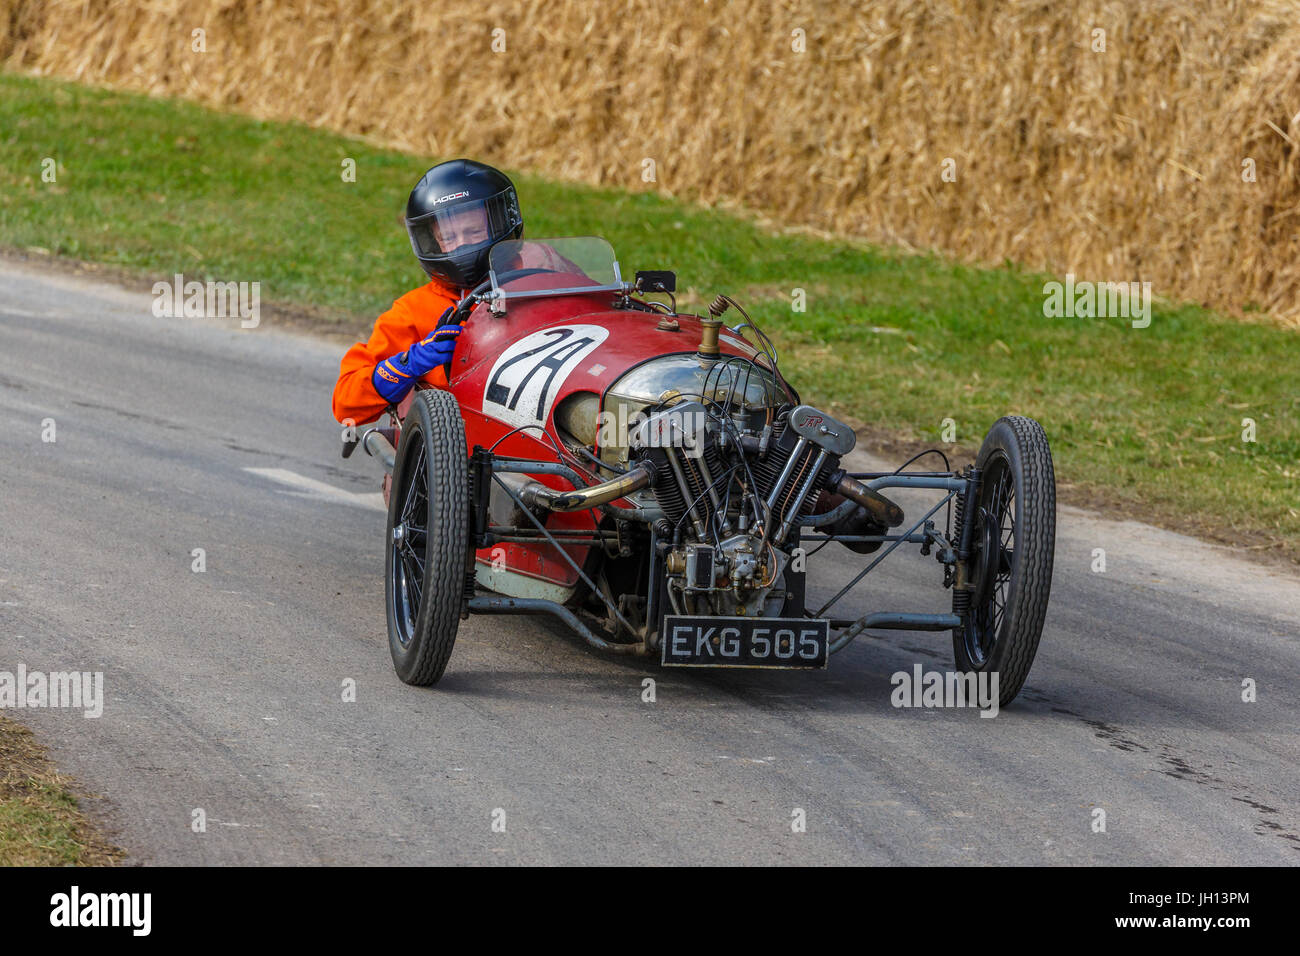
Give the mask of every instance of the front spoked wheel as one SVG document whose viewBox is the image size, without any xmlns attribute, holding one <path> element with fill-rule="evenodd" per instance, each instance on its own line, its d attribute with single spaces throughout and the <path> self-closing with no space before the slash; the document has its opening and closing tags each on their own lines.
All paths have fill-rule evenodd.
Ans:
<svg viewBox="0 0 1300 956">
<path fill-rule="evenodd" d="M 1050 448 L 1042 426 L 1032 419 L 1012 415 L 999 420 L 987 435 L 975 464 L 981 473 L 978 497 L 965 505 L 962 522 L 971 521 L 970 589 L 954 595 L 954 610 L 962 617 L 963 625 L 953 631 L 956 665 L 963 670 L 998 674 L 999 706 L 1008 703 L 1018 694 L 1030 670 L 1040 639 L 1050 592 L 1054 555 L 1055 523 L 1055 477 Z"/>
<path fill-rule="evenodd" d="M 433 389 L 417 392 L 403 425 L 389 503 L 385 571 L 385 590 L 390 650 L 397 675 L 406 683 L 422 686 L 434 685 L 444 672 L 453 648 L 461 616 L 468 542 L 468 473 L 464 427 L 456 401 L 449 393 Z"/>
</svg>

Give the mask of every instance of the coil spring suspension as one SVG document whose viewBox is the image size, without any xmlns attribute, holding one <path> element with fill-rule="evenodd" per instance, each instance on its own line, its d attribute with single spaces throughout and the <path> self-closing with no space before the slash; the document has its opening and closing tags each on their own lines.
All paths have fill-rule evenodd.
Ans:
<svg viewBox="0 0 1300 956">
<path fill-rule="evenodd" d="M 476 532 L 477 520 L 472 518 L 463 587 L 460 619 L 466 620 L 470 617 L 469 602 L 476 595 L 476 560 L 475 549 L 478 543 Z M 479 491 L 484 480 L 484 473 L 490 474 L 490 463 L 485 471 L 483 465 L 482 449 L 476 446 L 469 473 L 469 499 L 473 506 L 472 513 L 477 512 L 482 506 Z"/>
<path fill-rule="evenodd" d="M 955 510 L 953 542 L 959 549 L 963 536 L 963 529 L 966 518 L 965 510 L 966 506 L 966 494 L 957 495 Z M 956 587 L 953 593 L 953 612 L 964 619 L 967 617 L 970 608 L 971 592 L 967 587 Z M 965 556 L 959 555 L 959 560 L 963 560 Z"/>
</svg>

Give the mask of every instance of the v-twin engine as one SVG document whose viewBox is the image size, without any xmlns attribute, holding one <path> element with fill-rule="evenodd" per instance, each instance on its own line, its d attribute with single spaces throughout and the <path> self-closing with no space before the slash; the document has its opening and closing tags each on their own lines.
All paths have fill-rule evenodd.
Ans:
<svg viewBox="0 0 1300 956">
<path fill-rule="evenodd" d="M 800 518 L 812 512 L 820 493 L 841 479 L 840 457 L 853 448 L 855 437 L 851 428 L 806 404 L 771 412 L 760 424 L 749 425 L 745 418 L 712 412 L 701 402 L 685 401 L 651 415 L 636 430 L 630 440 L 639 461 L 652 467 L 652 490 L 665 515 L 671 547 L 665 559 L 670 600 L 678 613 L 775 616 L 785 601 L 785 571 L 798 537 L 795 529 Z"/>
</svg>

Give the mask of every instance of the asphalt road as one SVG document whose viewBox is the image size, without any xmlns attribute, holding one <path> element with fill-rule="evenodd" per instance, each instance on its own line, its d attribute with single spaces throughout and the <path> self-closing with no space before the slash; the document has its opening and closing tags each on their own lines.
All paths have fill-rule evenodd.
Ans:
<svg viewBox="0 0 1300 956">
<path fill-rule="evenodd" d="M 58 765 L 107 798 L 109 824 L 135 861 L 165 863 L 1295 864 L 1300 861 L 1299 581 L 1183 536 L 1061 509 L 1053 593 L 1040 653 L 1019 701 L 990 720 L 973 710 L 893 708 L 891 673 L 952 666 L 948 635 L 898 634 L 860 639 L 821 673 L 662 671 L 654 663 L 602 657 L 550 620 L 478 616 L 463 625 L 446 678 L 433 690 L 403 686 L 391 672 L 382 609 L 382 513 L 373 507 L 380 469 L 363 455 L 344 463 L 328 404 L 340 347 L 304 336 L 224 322 L 153 318 L 148 296 L 5 263 L 0 272 L 0 670 L 103 671 L 105 706 L 98 720 L 67 709 L 11 711 L 49 743 Z M 911 551 L 850 598 L 848 611 L 945 609 L 938 564 Z M 865 561 L 833 545 L 812 560 L 815 595 L 828 595 Z M 644 678 L 657 680 L 655 703 L 642 702 Z M 1093 548 L 1105 548 L 1107 571 L 1093 572 Z M 1257 701 L 1242 702 L 1244 679 L 1256 683 Z M 343 702 L 344 681 L 355 681 L 356 702 Z M 194 832 L 195 809 L 203 810 L 207 831 Z M 207 570 L 191 570 L 201 547 Z M 41 440 L 53 418 L 56 441 Z"/>
</svg>

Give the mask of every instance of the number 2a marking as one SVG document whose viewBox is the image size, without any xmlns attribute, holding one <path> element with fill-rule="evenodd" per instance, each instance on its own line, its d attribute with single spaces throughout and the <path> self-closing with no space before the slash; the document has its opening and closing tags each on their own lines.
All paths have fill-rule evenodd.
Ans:
<svg viewBox="0 0 1300 956">
<path fill-rule="evenodd" d="M 532 421 L 540 423 L 545 421 L 552 388 L 565 366 L 583 355 L 604 338 L 587 334 L 576 337 L 574 328 L 555 328 L 536 333 L 548 340 L 502 361 L 494 368 L 484 394 L 485 403 L 499 406 L 522 417 L 531 416 Z M 528 390 L 529 385 L 538 374 L 545 374 L 538 390 L 535 410 L 518 410 L 519 403 Z M 528 359 L 532 360 L 517 382 L 509 383 L 503 380 L 509 370 Z"/>
</svg>

